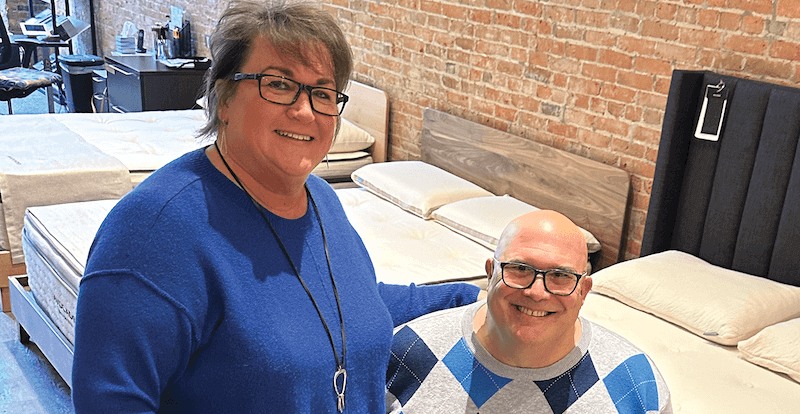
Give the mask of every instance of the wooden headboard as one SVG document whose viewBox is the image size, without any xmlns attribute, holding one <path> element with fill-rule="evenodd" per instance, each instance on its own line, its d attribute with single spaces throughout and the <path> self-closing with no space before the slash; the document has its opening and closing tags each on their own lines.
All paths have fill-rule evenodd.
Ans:
<svg viewBox="0 0 800 414">
<path fill-rule="evenodd" d="M 793 285 L 800 286 L 800 156 L 800 89 L 701 71 L 678 71 L 673 72 L 663 123 L 661 139 L 641 250 L 642 256 L 671 249 L 689 253 L 715 265 Z M 718 142 L 695 138 L 695 131 L 707 85 L 718 85 L 721 80 L 727 94 L 726 112 Z"/>
<path fill-rule="evenodd" d="M 630 183 L 628 174 L 623 170 L 485 126 L 434 109 L 428 108 L 424 113 L 421 141 L 423 161 L 437 166 L 477 184 L 497 195 L 507 194 L 540 208 L 556 210 L 566 215 L 577 224 L 593 233 L 602 244 L 602 254 L 595 270 L 613 264 L 620 260 L 624 251 L 624 230 Z"/>
<path fill-rule="evenodd" d="M 373 135 L 376 140 L 371 152 L 374 162 L 383 162 L 387 160 L 388 140 L 389 110 L 388 98 L 385 91 L 351 80 L 345 92 L 350 98 L 344 109 L 342 116 Z"/>
</svg>

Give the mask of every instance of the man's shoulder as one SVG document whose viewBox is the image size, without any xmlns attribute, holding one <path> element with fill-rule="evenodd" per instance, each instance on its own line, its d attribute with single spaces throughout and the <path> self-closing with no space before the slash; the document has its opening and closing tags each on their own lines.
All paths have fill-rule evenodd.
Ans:
<svg viewBox="0 0 800 414">
<path fill-rule="evenodd" d="M 398 326 L 394 330 L 395 334 L 405 328 L 423 332 L 431 330 L 441 332 L 442 327 L 452 328 L 460 332 L 461 330 L 461 325 L 465 312 L 469 312 L 476 305 L 473 304 L 436 311 L 424 315 Z"/>
</svg>

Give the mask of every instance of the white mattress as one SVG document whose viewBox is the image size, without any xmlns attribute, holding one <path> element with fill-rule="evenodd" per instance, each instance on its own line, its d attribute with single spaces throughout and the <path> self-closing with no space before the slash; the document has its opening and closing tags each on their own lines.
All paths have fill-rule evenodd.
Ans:
<svg viewBox="0 0 800 414">
<path fill-rule="evenodd" d="M 0 117 L 0 155 L 9 155 L 22 162 L 41 158 L 43 152 L 26 143 L 35 143 L 55 151 L 53 158 L 62 170 L 67 166 L 74 173 L 77 168 L 110 160 L 117 164 L 129 187 L 136 186 L 152 172 L 183 154 L 209 144 L 198 140 L 194 135 L 205 121 L 204 110 L 153 111 L 133 113 L 83 113 L 16 115 L 12 117 Z M 23 262 L 19 239 L 25 207 L 32 205 L 46 205 L 121 196 L 118 188 L 100 188 L 96 172 L 92 179 L 70 180 L 84 184 L 83 192 L 43 191 L 47 196 L 30 201 L 20 196 L 22 192 L 3 187 L 3 174 L 6 170 L 0 161 L 0 250 L 12 250 L 14 263 Z M 313 172 L 322 178 L 333 181 L 347 180 L 353 170 L 372 162 L 370 153 L 359 151 L 354 153 L 331 154 L 329 162 L 323 162 Z M 28 147 L 32 148 L 29 156 L 16 150 L 10 155 L 3 148 Z M 29 185 L 24 183 L 27 188 L 45 188 L 40 181 Z M 2 157 L 11 168 L 18 168 L 8 157 Z M 3 199 L 16 202 L 11 207 Z"/>
<path fill-rule="evenodd" d="M 379 281 L 398 284 L 419 283 L 430 283 L 473 278 L 483 278 L 485 260 L 492 254 L 490 250 L 434 222 L 421 219 L 360 188 L 336 189 L 346 213 L 361 236 L 373 260 Z M 74 340 L 74 319 L 78 288 L 94 236 L 105 217 L 117 200 L 99 200 L 28 208 L 26 213 L 22 244 L 26 259 L 29 285 L 37 302 L 69 341 Z"/>
<path fill-rule="evenodd" d="M 37 301 L 54 324 L 72 344 L 74 340 L 74 319 L 79 285 L 94 236 L 102 222 L 117 200 L 100 200 L 29 208 L 26 213 L 22 239 L 22 244 L 26 259 L 26 266 L 28 274 L 28 283 Z"/>
<path fill-rule="evenodd" d="M 654 361 L 667 382 L 671 392 L 674 412 L 678 414 L 751 414 L 756 413 L 787 414 L 800 412 L 800 384 L 785 375 L 773 372 L 744 360 L 736 348 L 715 344 L 672 324 L 647 313 L 631 308 L 611 298 L 591 292 L 581 311 L 582 316 L 626 337 L 648 354 Z"/>
</svg>

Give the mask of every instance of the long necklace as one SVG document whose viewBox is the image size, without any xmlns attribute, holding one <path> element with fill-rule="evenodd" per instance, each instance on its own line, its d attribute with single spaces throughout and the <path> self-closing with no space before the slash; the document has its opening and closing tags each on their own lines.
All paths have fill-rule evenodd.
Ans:
<svg viewBox="0 0 800 414">
<path fill-rule="evenodd" d="M 342 357 L 340 361 L 331 332 L 314 297 L 305 283 L 276 230 L 257 202 L 245 188 L 239 178 L 232 170 L 225 159 L 215 141 L 214 146 L 226 168 L 239 186 L 252 202 L 267 224 L 274 236 L 302 286 L 310 299 L 318 314 L 329 339 L 335 357 L 337 369 L 333 377 L 333 386 L 337 396 L 337 408 L 339 412 L 343 412 L 345 403 L 345 392 L 347 380 L 347 373 L 345 367 L 346 347 L 345 330 L 339 296 L 332 271 L 329 252 L 324 229 L 318 208 L 307 186 L 304 185 L 305 191 L 313 207 L 320 227 L 326 259 L 333 290 L 335 296 L 341 329 L 342 347 Z"/>
</svg>

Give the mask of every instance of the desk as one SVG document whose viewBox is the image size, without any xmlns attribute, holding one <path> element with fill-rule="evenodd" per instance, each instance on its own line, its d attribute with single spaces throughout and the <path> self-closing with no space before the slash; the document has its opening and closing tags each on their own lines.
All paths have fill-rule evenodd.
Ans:
<svg viewBox="0 0 800 414">
<path fill-rule="evenodd" d="M 201 91 L 205 69 L 193 69 L 186 68 L 172 69 L 157 61 L 151 56 L 106 56 L 105 60 L 108 75 L 107 80 L 108 96 L 111 111 L 122 112 L 134 112 L 160 110 L 170 110 L 189 109 L 194 107 Z"/>
<path fill-rule="evenodd" d="M 21 46 L 24 50 L 22 65 L 29 68 L 32 66 L 30 61 L 33 53 L 37 48 L 42 48 L 45 55 L 43 58 L 43 67 L 45 71 L 53 71 L 49 57 L 49 49 L 56 48 L 56 56 L 58 56 L 57 49 L 61 47 L 69 47 L 69 43 L 59 38 L 53 38 L 39 37 L 33 38 L 23 35 L 9 35 L 10 39 L 12 43 Z M 48 104 L 48 109 L 50 113 L 54 113 L 53 93 L 51 87 L 47 87 L 46 91 Z"/>
</svg>

